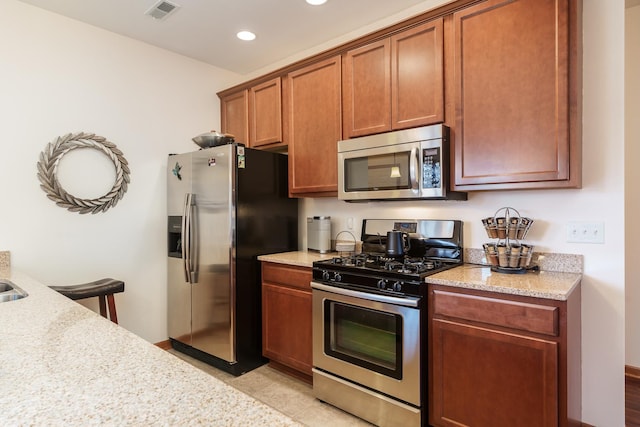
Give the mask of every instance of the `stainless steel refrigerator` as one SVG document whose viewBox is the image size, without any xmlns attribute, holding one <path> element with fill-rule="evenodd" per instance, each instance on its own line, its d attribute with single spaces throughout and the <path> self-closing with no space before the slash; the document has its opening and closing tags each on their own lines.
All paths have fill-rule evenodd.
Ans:
<svg viewBox="0 0 640 427">
<path fill-rule="evenodd" d="M 287 155 L 252 149 L 234 143 L 168 157 L 167 179 L 168 243 L 168 330 L 171 343 L 174 348 L 238 376 L 266 362 L 262 355 L 261 327 L 261 279 L 258 255 L 297 250 L 298 208 L 297 199 L 288 199 Z"/>
</svg>

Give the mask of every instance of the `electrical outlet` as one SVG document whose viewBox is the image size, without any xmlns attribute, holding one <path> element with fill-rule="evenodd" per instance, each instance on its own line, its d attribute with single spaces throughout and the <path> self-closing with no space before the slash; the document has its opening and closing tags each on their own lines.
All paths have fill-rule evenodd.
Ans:
<svg viewBox="0 0 640 427">
<path fill-rule="evenodd" d="M 604 244 L 604 222 L 571 222 L 567 224 L 566 231 L 566 241 L 572 243 L 591 243 Z"/>
</svg>

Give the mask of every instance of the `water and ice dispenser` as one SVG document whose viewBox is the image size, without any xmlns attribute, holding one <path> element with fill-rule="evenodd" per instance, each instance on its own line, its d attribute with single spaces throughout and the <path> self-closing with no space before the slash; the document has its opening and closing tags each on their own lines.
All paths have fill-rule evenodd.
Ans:
<svg viewBox="0 0 640 427">
<path fill-rule="evenodd" d="M 182 216 L 168 216 L 168 257 L 182 258 Z"/>
</svg>

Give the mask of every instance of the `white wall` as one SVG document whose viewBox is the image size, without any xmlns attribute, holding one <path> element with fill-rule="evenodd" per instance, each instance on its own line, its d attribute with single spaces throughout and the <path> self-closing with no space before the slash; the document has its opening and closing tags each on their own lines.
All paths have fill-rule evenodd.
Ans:
<svg viewBox="0 0 640 427">
<path fill-rule="evenodd" d="M 634 308 L 640 306 L 640 272 L 636 267 L 640 253 L 640 248 L 636 243 L 640 238 L 640 222 L 637 217 L 640 210 L 640 193 L 637 188 L 640 181 L 640 168 L 636 167 L 640 159 L 640 106 L 640 57 L 638 49 L 640 45 L 640 5 L 626 9 L 625 38 L 625 133 L 626 185 L 625 197 L 626 209 L 626 285 L 625 289 L 626 299 L 626 364 L 636 367 L 640 367 L 640 338 L 638 325 L 640 325 L 640 310 Z"/>
<path fill-rule="evenodd" d="M 11 250 L 13 266 L 48 284 L 74 284 L 110 276 L 126 281 L 126 292 L 116 297 L 120 325 L 152 342 L 166 340 L 165 169 L 167 153 L 191 151 L 198 148 L 189 138 L 219 126 L 219 102 L 215 92 L 229 85 L 236 76 L 205 64 L 44 11 L 14 0 L 2 0 L 3 12 L 0 16 L 0 176 L 2 200 L 0 212 L 0 250 Z M 81 215 L 56 206 L 39 187 L 35 169 L 40 153 L 55 137 L 77 131 L 92 132 L 105 137 L 122 150 L 131 168 L 131 184 L 123 199 L 106 213 Z M 76 184 L 85 184 L 87 192 L 104 181 L 105 176 L 82 168 L 70 155 L 82 152 L 78 149 L 62 159 L 61 172 L 70 168 L 81 174 Z M 98 303 L 91 301 L 87 305 L 96 308 Z"/>
<path fill-rule="evenodd" d="M 193 150 L 189 137 L 219 124 L 219 107 L 215 92 L 249 78 L 230 75 L 218 69 L 27 6 L 14 0 L 3 0 L 4 13 L 0 15 L 0 129 L 3 138 L 0 149 L 3 208 L 0 212 L 0 249 L 11 249 L 14 266 L 49 284 L 81 282 L 108 275 L 125 279 L 128 290 L 117 299 L 121 324 L 151 342 L 166 340 L 165 219 L 165 175 L 166 153 Z M 484 192 L 471 194 L 467 202 L 407 202 L 351 204 L 325 199 L 305 200 L 301 215 L 331 215 L 334 219 L 334 234 L 346 227 L 346 218 L 386 217 L 457 218 L 465 221 L 465 246 L 478 248 L 486 239 L 479 220 L 503 206 L 512 206 L 536 221 L 528 240 L 540 251 L 585 254 L 583 289 L 583 422 L 603 427 L 624 425 L 625 304 L 624 175 L 624 0 L 584 0 L 584 39 L 583 190 Z M 54 205 L 39 188 L 35 168 L 39 153 L 56 136 L 79 130 L 95 132 L 118 144 L 132 166 L 131 187 L 119 205 L 104 214 L 78 216 Z M 579 220 L 605 222 L 605 245 L 571 244 L 565 241 L 565 223 Z M 445 2 L 432 0 L 406 13 L 406 17 Z M 359 31 L 365 33 L 403 18 L 397 15 Z M 313 52 L 309 51 L 269 68 L 274 69 Z M 353 37 L 349 34 L 335 44 Z"/>
</svg>

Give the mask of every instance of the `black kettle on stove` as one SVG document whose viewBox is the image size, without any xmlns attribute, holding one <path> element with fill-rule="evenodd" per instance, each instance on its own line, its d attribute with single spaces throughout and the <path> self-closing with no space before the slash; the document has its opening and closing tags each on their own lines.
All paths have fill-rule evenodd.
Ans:
<svg viewBox="0 0 640 427">
<path fill-rule="evenodd" d="M 410 249 L 410 238 L 408 233 L 400 231 L 395 230 L 387 232 L 386 247 L 386 256 L 395 258 L 402 257 L 406 255 Z"/>
</svg>

